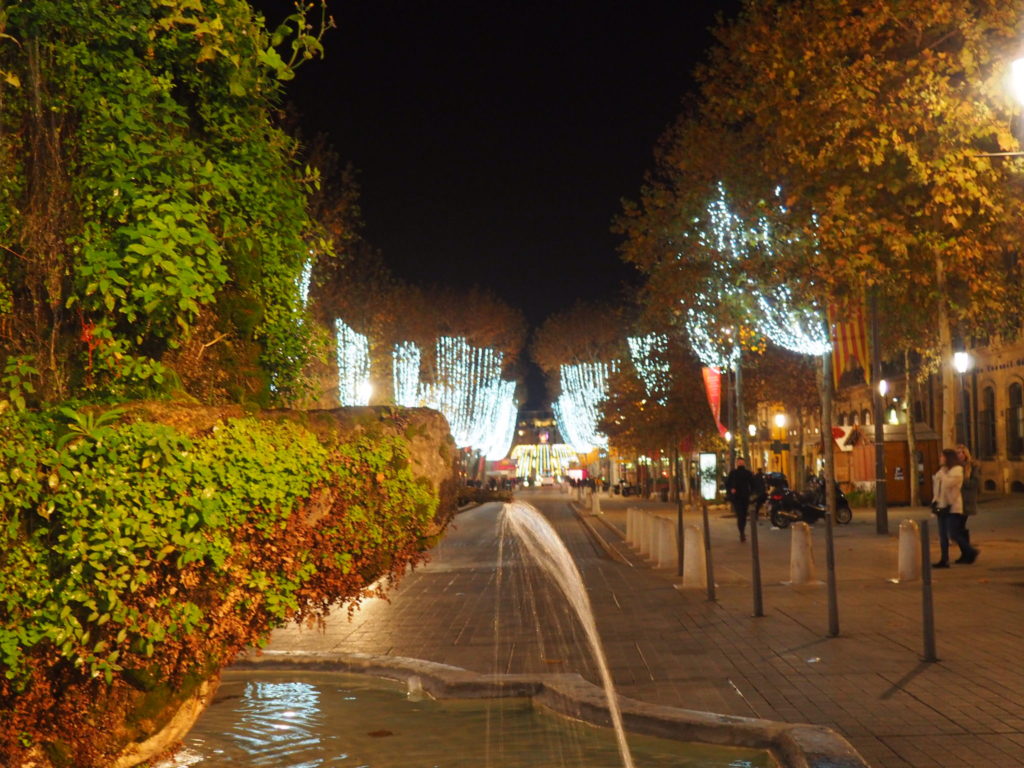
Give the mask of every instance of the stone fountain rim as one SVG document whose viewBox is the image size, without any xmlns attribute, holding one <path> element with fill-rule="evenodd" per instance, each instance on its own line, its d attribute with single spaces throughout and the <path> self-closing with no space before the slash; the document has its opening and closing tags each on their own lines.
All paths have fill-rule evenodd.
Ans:
<svg viewBox="0 0 1024 768">
<path fill-rule="evenodd" d="M 533 703 L 563 715 L 604 727 L 611 726 L 604 690 L 575 673 L 524 674 L 481 674 L 455 666 L 411 658 L 360 653 L 264 650 L 243 655 L 229 669 L 298 670 L 318 670 L 369 675 L 408 683 L 413 678 L 418 678 L 423 690 L 438 699 L 519 697 L 531 699 Z M 869 764 L 844 737 L 828 727 L 718 714 L 653 704 L 619 695 L 619 702 L 625 727 L 629 732 L 681 741 L 760 749 L 770 752 L 781 768 L 869 768 Z"/>
</svg>

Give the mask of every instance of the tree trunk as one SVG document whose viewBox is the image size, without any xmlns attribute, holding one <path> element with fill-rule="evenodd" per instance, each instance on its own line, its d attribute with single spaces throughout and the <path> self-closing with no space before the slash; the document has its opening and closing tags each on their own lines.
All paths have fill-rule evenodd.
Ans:
<svg viewBox="0 0 1024 768">
<path fill-rule="evenodd" d="M 940 363 L 939 367 L 942 410 L 941 443 L 942 449 L 956 445 L 955 421 L 954 372 L 952 366 L 952 337 L 946 297 L 946 284 L 943 257 L 940 255 L 935 257 L 935 272 L 936 288 L 939 298 L 936 318 L 939 334 Z"/>
<path fill-rule="evenodd" d="M 742 361 L 742 350 L 738 357 L 736 368 L 736 422 L 733 433 L 735 441 L 738 435 L 741 450 L 740 453 L 750 463 L 750 454 L 749 435 L 747 429 L 743 396 Z"/>
<path fill-rule="evenodd" d="M 391 344 L 376 342 L 370 340 L 370 383 L 372 388 L 368 405 L 394 405 L 395 400 L 394 385 L 393 356 L 393 348 Z"/>
</svg>

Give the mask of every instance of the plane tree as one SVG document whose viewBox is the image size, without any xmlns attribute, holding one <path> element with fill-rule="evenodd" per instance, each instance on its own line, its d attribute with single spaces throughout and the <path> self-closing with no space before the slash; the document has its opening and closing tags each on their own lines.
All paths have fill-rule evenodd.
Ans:
<svg viewBox="0 0 1024 768">
<path fill-rule="evenodd" d="M 1022 196 L 1020 159 L 991 155 L 1020 149 L 1011 129 L 1015 110 L 1003 88 L 1009 60 L 1018 52 L 1022 21 L 1019 4 L 1011 1 L 911 0 L 801 0 L 785 3 L 749 0 L 736 21 L 719 25 L 717 46 L 701 71 L 701 119 L 720 130 L 720 149 L 732 155 L 722 168 L 735 195 L 787 227 L 787 248 L 778 248 L 772 267 L 776 274 L 800 280 L 809 301 L 853 304 L 873 293 L 881 305 L 914 297 L 917 328 L 936 327 L 943 386 L 943 439 L 953 442 L 952 339 L 955 329 L 963 333 L 1016 330 L 1022 287 L 1018 263 L 1012 258 Z M 777 193 L 782 204 L 764 206 Z"/>
</svg>

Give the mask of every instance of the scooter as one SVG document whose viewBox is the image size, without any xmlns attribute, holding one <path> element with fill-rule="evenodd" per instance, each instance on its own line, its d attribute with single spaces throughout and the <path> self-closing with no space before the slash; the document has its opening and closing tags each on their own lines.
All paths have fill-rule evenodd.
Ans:
<svg viewBox="0 0 1024 768">
<path fill-rule="evenodd" d="M 816 481 L 814 489 L 802 495 L 785 486 L 774 486 L 768 494 L 767 502 L 769 517 L 773 526 L 785 528 L 795 521 L 802 521 L 812 525 L 823 518 L 827 512 L 824 502 L 823 481 Z M 836 505 L 835 521 L 840 524 L 849 524 L 852 519 L 852 511 L 841 488 L 835 483 Z"/>
</svg>

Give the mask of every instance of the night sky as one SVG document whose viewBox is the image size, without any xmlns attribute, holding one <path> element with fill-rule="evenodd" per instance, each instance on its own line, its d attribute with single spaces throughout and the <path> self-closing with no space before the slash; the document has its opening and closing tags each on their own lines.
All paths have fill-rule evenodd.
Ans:
<svg viewBox="0 0 1024 768">
<path fill-rule="evenodd" d="M 366 237 L 399 277 L 412 282 L 486 286 L 523 311 L 532 326 L 579 298 L 615 300 L 635 275 L 616 255 L 618 238 L 608 230 L 623 197 L 636 199 L 657 138 L 678 112 L 692 85 L 690 73 L 712 41 L 707 30 L 719 13 L 734 14 L 739 0 L 632 0 L 628 2 L 540 2 L 331 0 L 329 7 L 338 27 L 326 37 L 327 59 L 303 66 L 287 91 L 307 133 L 326 132 L 339 155 L 359 169 Z M 290 0 L 259 0 L 253 3 L 275 22 L 291 5 Z M 531 385 L 531 406 L 543 396 Z"/>
</svg>

